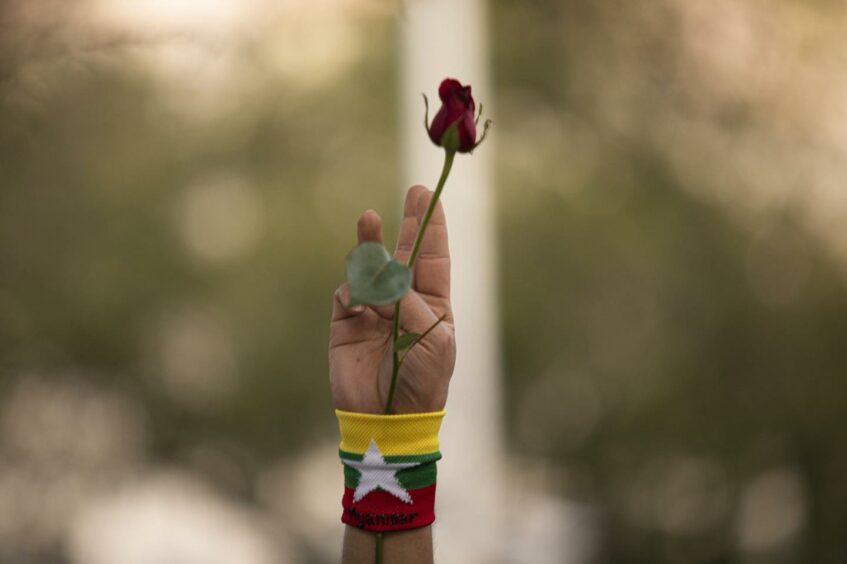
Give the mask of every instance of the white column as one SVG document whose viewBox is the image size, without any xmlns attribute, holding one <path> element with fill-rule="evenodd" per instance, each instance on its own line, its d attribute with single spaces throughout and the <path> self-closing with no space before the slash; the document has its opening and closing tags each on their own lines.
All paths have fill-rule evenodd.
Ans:
<svg viewBox="0 0 847 564">
<path fill-rule="evenodd" d="M 503 458 L 499 389 L 499 361 L 495 241 L 491 171 L 495 134 L 472 155 L 457 155 L 443 198 L 449 226 L 452 261 L 452 297 L 456 322 L 458 354 L 442 436 L 444 459 L 439 466 L 438 519 L 435 530 L 436 560 L 448 564 L 455 562 L 466 564 L 502 562 L 502 520 L 504 507 Z M 484 0 L 407 0 L 401 19 L 401 121 L 406 182 L 403 191 L 412 184 L 424 184 L 433 190 L 442 166 L 443 150 L 431 144 L 423 127 L 423 92 L 430 96 L 430 119 L 440 106 L 436 91 L 443 77 L 452 77 L 472 86 L 476 103 L 483 102 L 489 116 L 492 98 L 488 80 L 487 15 Z"/>
</svg>

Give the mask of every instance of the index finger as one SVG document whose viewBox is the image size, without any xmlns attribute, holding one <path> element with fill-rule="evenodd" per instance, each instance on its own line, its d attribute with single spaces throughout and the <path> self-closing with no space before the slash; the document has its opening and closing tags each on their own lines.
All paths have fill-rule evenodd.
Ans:
<svg viewBox="0 0 847 564">
<path fill-rule="evenodd" d="M 417 233 L 419 226 L 419 219 L 417 215 L 417 202 L 421 195 L 427 192 L 426 188 L 419 185 L 415 185 L 408 190 L 406 195 L 402 222 L 395 252 L 395 259 L 405 264 L 409 258 Z"/>
<path fill-rule="evenodd" d="M 419 293 L 442 301 L 450 298 L 450 258 L 446 218 L 441 201 L 437 201 L 421 244 L 420 251 L 415 262 L 414 287 Z M 416 215 L 421 221 L 434 195 L 433 192 L 427 191 L 418 196 Z M 440 309 L 444 309 L 449 306 L 449 300 L 446 305 L 442 303 Z M 447 310 L 440 313 L 449 313 Z"/>
</svg>

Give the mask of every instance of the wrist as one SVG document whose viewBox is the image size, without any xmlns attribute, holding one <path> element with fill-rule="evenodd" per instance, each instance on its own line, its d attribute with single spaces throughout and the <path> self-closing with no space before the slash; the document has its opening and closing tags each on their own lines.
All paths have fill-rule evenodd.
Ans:
<svg viewBox="0 0 847 564">
<path fill-rule="evenodd" d="M 438 434 L 445 411 L 398 415 L 377 415 L 336 410 L 342 440 L 338 450 L 344 467 L 345 489 L 342 504 L 343 508 L 342 521 L 351 526 L 375 532 L 406 530 L 426 527 L 434 521 L 434 504 L 437 473 L 436 464 L 440 457 Z"/>
</svg>

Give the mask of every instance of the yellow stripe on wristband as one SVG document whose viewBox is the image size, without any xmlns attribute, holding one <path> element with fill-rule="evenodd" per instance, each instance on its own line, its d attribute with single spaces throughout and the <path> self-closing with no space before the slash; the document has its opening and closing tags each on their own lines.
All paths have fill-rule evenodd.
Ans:
<svg viewBox="0 0 847 564">
<path fill-rule="evenodd" d="M 445 411 L 396 415 L 384 415 L 357 413 L 336 410 L 341 437 L 340 450 L 350 453 L 363 454 L 368 450 L 371 441 L 375 441 L 384 456 L 429 454 L 439 450 L 438 434 Z"/>
</svg>

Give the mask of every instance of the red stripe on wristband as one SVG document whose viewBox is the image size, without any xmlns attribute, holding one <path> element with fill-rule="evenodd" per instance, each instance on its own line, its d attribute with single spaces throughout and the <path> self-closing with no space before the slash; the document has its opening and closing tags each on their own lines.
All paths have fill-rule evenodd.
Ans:
<svg viewBox="0 0 847 564">
<path fill-rule="evenodd" d="M 435 521 L 434 506 L 436 485 L 408 491 L 413 503 L 406 503 L 390 493 L 382 490 L 377 490 L 369 493 L 358 502 L 354 502 L 354 488 L 345 488 L 342 503 L 343 509 L 342 522 L 348 525 L 376 532 L 385 532 L 403 530 L 428 526 Z"/>
</svg>

